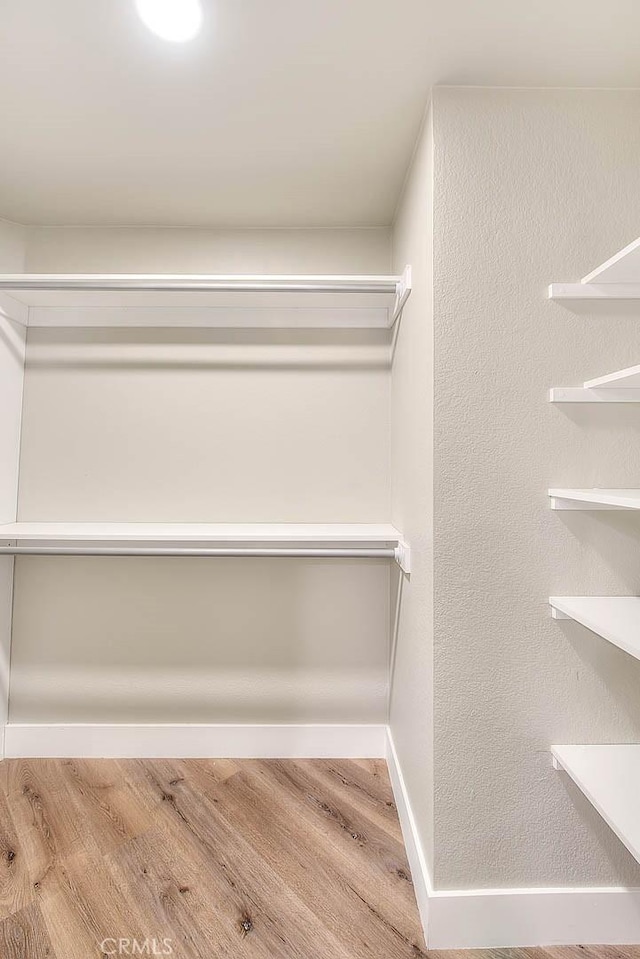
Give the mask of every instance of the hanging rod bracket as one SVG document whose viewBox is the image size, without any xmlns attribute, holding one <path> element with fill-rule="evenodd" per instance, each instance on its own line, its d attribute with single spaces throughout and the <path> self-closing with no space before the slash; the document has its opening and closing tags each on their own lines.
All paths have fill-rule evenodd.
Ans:
<svg viewBox="0 0 640 959">
<path fill-rule="evenodd" d="M 411 548 L 404 542 L 400 542 L 394 549 L 394 557 L 396 562 L 405 574 L 410 575 L 411 571 Z"/>
<path fill-rule="evenodd" d="M 401 315 L 405 305 L 412 291 L 412 270 L 409 264 L 405 268 L 401 277 L 396 284 L 396 297 L 390 326 L 393 327 Z"/>
</svg>

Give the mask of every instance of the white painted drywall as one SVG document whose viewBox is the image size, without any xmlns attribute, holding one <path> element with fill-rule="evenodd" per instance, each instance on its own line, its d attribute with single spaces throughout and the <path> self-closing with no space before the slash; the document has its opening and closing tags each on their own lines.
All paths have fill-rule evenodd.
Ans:
<svg viewBox="0 0 640 959">
<path fill-rule="evenodd" d="M 19 508 L 19 519 L 314 522 L 365 522 L 390 520 L 389 435 L 389 338 L 385 331 L 288 332 L 32 330 L 28 337 Z M 290 721 L 381 721 L 385 719 L 388 676 L 389 566 L 388 562 L 59 560 L 22 558 L 17 565 L 11 695 L 12 721 Z M 389 236 L 381 231 L 301 231 L 247 232 L 43 229 L 30 232 L 29 271 L 386 272 L 390 269 Z"/>
<path fill-rule="evenodd" d="M 227 722 L 234 723 L 383 722 L 387 696 L 386 662 L 389 583 L 387 562 L 372 560 L 216 560 L 21 558 L 17 575 L 11 684 L 11 719 L 15 722 Z"/>
<path fill-rule="evenodd" d="M 5 315 L 0 305 L 0 522 L 12 522 L 16 519 L 17 504 L 21 413 L 24 373 L 25 341 L 25 328 L 12 321 Z M 0 728 L 0 737 L 3 741 L 3 727 L 7 717 L 8 705 L 12 599 L 14 560 L 8 557 L 0 557 Z M 25 249 L 25 230 L 14 224 L 0 220 L 0 271 L 20 272 L 24 269 Z M 0 743 L 0 756 L 4 745 Z"/>
<path fill-rule="evenodd" d="M 548 282 L 576 280 L 640 234 L 640 92 L 598 91 L 439 89 L 434 98 L 435 188 L 434 226 L 435 396 L 435 684 L 435 881 L 437 888 L 640 885 L 640 868 L 566 777 L 551 769 L 549 743 L 626 742 L 640 739 L 640 663 L 577 625 L 550 620 L 547 596 L 637 593 L 640 583 L 640 517 L 627 513 L 552 513 L 545 494 L 548 486 L 637 486 L 640 475 L 640 406 L 552 407 L 547 400 L 548 387 L 578 385 L 587 378 L 638 363 L 640 355 L 640 315 L 577 314 L 545 297 Z"/>
<path fill-rule="evenodd" d="M 19 224 L 0 218 L 0 264 L 2 272 L 13 273 L 18 273 L 26 270 L 26 258 L 28 229 Z"/>
<path fill-rule="evenodd" d="M 387 273 L 390 269 L 390 235 L 387 229 L 351 230 L 294 229 L 268 230 L 229 230 L 166 228 L 162 229 L 69 227 L 34 227 L 28 229 L 27 272 L 104 272 L 106 262 L 113 272 L 298 273 Z"/>
<path fill-rule="evenodd" d="M 431 866 L 433 851 L 433 549 L 432 530 L 433 508 L 433 247 L 432 243 L 433 161 L 432 123 L 430 113 L 425 119 L 395 221 L 393 233 L 393 260 L 396 271 L 409 262 L 412 268 L 412 293 L 397 329 L 392 372 L 391 419 L 392 521 L 401 528 L 412 549 L 412 570 L 410 578 L 393 577 L 400 588 L 394 607 L 397 611 L 389 724 L 427 859 Z"/>
</svg>

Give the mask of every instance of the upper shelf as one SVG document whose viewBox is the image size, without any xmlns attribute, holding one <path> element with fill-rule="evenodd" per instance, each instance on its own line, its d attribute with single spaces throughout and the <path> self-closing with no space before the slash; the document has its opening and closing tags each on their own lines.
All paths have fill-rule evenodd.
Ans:
<svg viewBox="0 0 640 959">
<path fill-rule="evenodd" d="M 551 502 L 551 508 L 557 510 L 619 510 L 623 509 L 640 510 L 640 489 L 603 489 L 599 488 L 585 489 L 575 489 L 553 488 L 548 491 Z"/>
<path fill-rule="evenodd" d="M 557 300 L 631 300 L 640 298 L 640 238 L 638 238 L 585 276 L 580 283 L 553 283 L 549 288 L 549 298 Z"/>
<path fill-rule="evenodd" d="M 408 266 L 401 276 L 257 275 L 0 274 L 0 311 L 24 326 L 82 326 L 264 328 L 391 328 L 398 318 L 411 291 L 411 270 Z"/>
<path fill-rule="evenodd" d="M 550 401 L 556 403 L 568 402 L 573 403 L 589 402 L 602 403 L 633 403 L 640 402 L 640 365 L 629 368 L 586 381 L 581 387 L 554 388 L 550 390 Z"/>
<path fill-rule="evenodd" d="M 638 813 L 638 798 L 640 794 L 640 745 L 632 744 L 610 745 L 553 745 L 551 750 L 555 767 L 565 770 L 633 856 L 640 862 L 640 817 Z"/>
</svg>

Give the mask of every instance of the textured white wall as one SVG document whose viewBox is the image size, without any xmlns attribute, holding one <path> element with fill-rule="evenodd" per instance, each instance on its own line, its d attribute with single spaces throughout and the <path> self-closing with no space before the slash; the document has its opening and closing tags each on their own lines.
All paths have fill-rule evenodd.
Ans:
<svg viewBox="0 0 640 959">
<path fill-rule="evenodd" d="M 28 337 L 19 508 L 22 520 L 357 522 L 390 520 L 389 439 L 389 341 L 385 331 L 289 332 L 33 330 Z M 21 559 L 17 564 L 10 718 L 15 721 L 384 721 L 388 678 L 389 571 L 387 562 L 170 561 Z M 30 231 L 29 271 L 388 272 L 390 261 L 389 236 L 381 231 L 287 231 L 228 233 L 173 230 L 81 230 L 61 228 Z"/>
<path fill-rule="evenodd" d="M 413 290 L 399 325 L 393 363 L 391 403 L 392 417 L 392 520 L 403 532 L 412 549 L 412 572 L 409 579 L 393 578 L 402 588 L 396 599 L 398 612 L 390 711 L 391 730 L 428 862 L 432 863 L 433 843 L 432 825 L 433 813 L 433 556 L 432 524 L 433 504 L 433 205 L 433 147 L 431 115 L 425 119 L 393 230 L 393 269 L 401 271 L 406 263 L 411 263 Z"/>
<path fill-rule="evenodd" d="M 548 744 L 640 741 L 640 663 L 576 625 L 551 621 L 546 601 L 549 594 L 636 594 L 640 586 L 640 519 L 627 513 L 551 513 L 546 495 L 547 486 L 638 486 L 640 475 L 640 407 L 553 407 L 546 401 L 549 386 L 579 385 L 584 379 L 640 362 L 640 310 L 633 315 L 577 315 L 545 298 L 550 281 L 574 281 L 640 234 L 640 92 L 440 89 L 434 99 L 435 207 L 435 879 L 438 888 L 511 886 L 640 884 L 640 869 L 576 789 L 551 767 Z"/>
</svg>

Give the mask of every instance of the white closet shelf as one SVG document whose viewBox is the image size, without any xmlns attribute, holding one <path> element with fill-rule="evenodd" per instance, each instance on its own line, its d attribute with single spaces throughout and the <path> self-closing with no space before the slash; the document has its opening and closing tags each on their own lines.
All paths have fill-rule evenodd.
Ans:
<svg viewBox="0 0 640 959">
<path fill-rule="evenodd" d="M 550 401 L 557 403 L 565 402 L 626 403 L 640 402 L 640 366 L 635 366 L 586 381 L 581 388 L 555 388 L 550 390 Z"/>
<path fill-rule="evenodd" d="M 611 745 L 555 745 L 551 747 L 554 767 L 566 772 L 634 857 L 640 862 L 640 744 L 615 744 Z"/>
<path fill-rule="evenodd" d="M 19 522 L 0 526 L 0 554 L 22 555 L 243 556 L 262 556 L 279 557 L 296 556 L 382 558 L 394 559 L 406 573 L 410 572 L 410 550 L 397 529 L 390 524 L 246 524 L 52 523 Z"/>
<path fill-rule="evenodd" d="M 553 283 L 549 288 L 549 298 L 556 300 L 632 300 L 640 298 L 640 238 L 638 238 L 585 276 L 580 283 Z"/>
<path fill-rule="evenodd" d="M 618 510 L 623 509 L 640 510 L 640 489 L 569 489 L 553 488 L 548 490 L 548 494 L 551 499 L 551 508 L 555 510 Z"/>
<path fill-rule="evenodd" d="M 640 597 L 631 596 L 613 597 L 590 597 L 550 597 L 549 601 L 553 618 L 573 620 L 637 659 L 640 659 Z"/>
<path fill-rule="evenodd" d="M 640 389 L 631 388 L 609 389 L 597 389 L 585 387 L 550 388 L 549 399 L 551 403 L 619 403 L 640 403 Z"/>
<path fill-rule="evenodd" d="M 411 270 L 408 266 L 401 275 L 227 275 L 147 274 L 0 274 L 0 310 L 15 321 L 27 326 L 95 327 L 100 326 L 258 328 L 391 328 L 398 318 L 411 291 Z"/>
<path fill-rule="evenodd" d="M 558 301 L 595 300 L 603 301 L 610 300 L 631 300 L 640 299 L 640 282 L 623 284 L 611 283 L 583 283 L 554 283 L 549 286 L 549 298 Z"/>
</svg>

